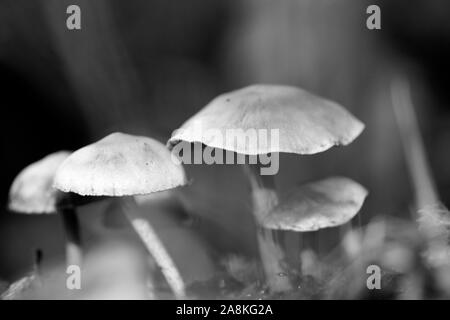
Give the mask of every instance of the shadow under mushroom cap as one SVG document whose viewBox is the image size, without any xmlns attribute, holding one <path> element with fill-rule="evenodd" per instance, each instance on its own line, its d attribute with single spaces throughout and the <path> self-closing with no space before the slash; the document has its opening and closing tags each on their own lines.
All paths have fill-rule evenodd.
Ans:
<svg viewBox="0 0 450 320">
<path fill-rule="evenodd" d="M 332 177 L 300 186 L 292 190 L 269 215 L 264 218 L 263 225 L 268 228 L 274 229 L 298 231 L 302 232 L 319 230 L 324 228 L 338 226 L 346 223 L 354 217 L 361 208 L 368 193 L 366 189 L 359 184 L 350 179 L 341 177 Z"/>
<path fill-rule="evenodd" d="M 364 125 L 350 113 L 337 103 L 322 98 L 296 87 L 277 85 L 254 85 L 220 95 L 182 125 L 178 130 L 174 131 L 168 145 L 172 147 L 181 141 L 193 142 L 199 142 L 212 147 L 249 155 L 264 154 L 272 152 L 281 152 L 303 154 L 312 154 L 324 151 L 335 145 L 346 145 L 352 142 L 364 129 Z M 268 143 L 249 144 L 247 139 L 224 139 L 227 129 L 253 130 L 268 129 Z M 272 143 L 270 133 L 272 129 L 279 129 L 279 143 Z M 215 131 L 221 135 L 210 134 Z"/>
<path fill-rule="evenodd" d="M 31 164 L 22 170 L 17 176 L 13 182 L 9 194 L 9 202 L 8 206 L 10 210 L 21 213 L 33 214 L 56 213 L 56 203 L 59 197 L 60 192 L 53 187 L 54 176 L 59 166 L 71 153 L 67 151 L 59 151 L 51 154 L 36 162 Z"/>
<path fill-rule="evenodd" d="M 161 143 L 151 138 L 118 133 L 113 133 L 99 141 L 78 150 L 63 162 L 57 172 L 55 179 L 55 187 L 65 192 L 73 192 L 81 195 L 102 196 L 119 196 L 145 194 L 169 189 L 186 184 L 186 179 L 183 167 L 172 160 L 169 150 Z"/>
</svg>

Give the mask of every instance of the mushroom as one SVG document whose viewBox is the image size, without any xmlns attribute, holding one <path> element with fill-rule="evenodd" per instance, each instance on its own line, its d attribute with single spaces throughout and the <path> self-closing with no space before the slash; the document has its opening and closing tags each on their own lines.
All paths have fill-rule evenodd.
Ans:
<svg viewBox="0 0 450 320">
<path fill-rule="evenodd" d="M 129 221 L 149 252 L 155 259 L 173 292 L 177 298 L 185 297 L 185 285 L 177 268 L 154 229 L 147 220 L 140 216 L 135 200 L 133 196 L 147 194 L 171 189 L 186 184 L 186 177 L 182 166 L 172 162 L 170 153 L 164 145 L 151 138 L 118 133 L 112 133 L 101 140 L 77 150 L 61 164 L 56 174 L 54 184 L 56 188 L 64 192 L 72 192 L 82 196 L 95 196 L 121 197 L 120 201 L 124 212 Z"/>
<path fill-rule="evenodd" d="M 332 177 L 318 181 L 302 185 L 290 191 L 280 202 L 264 219 L 263 223 L 266 228 L 281 230 L 287 230 L 300 232 L 315 231 L 321 229 L 343 225 L 352 219 L 359 212 L 368 193 L 366 189 L 354 181 L 350 179 L 342 177 Z"/>
<path fill-rule="evenodd" d="M 278 197 L 275 189 L 274 170 L 263 166 L 263 162 L 267 163 L 267 156 L 278 159 L 278 153 L 313 154 L 322 152 L 336 145 L 348 145 L 364 130 L 364 125 L 351 114 L 337 103 L 324 99 L 299 88 L 281 85 L 266 85 L 258 84 L 220 95 L 182 125 L 180 129 L 174 131 L 168 143 L 171 148 L 175 148 L 180 142 L 201 143 L 209 147 L 231 151 L 241 155 L 248 155 L 250 164 L 246 163 L 245 170 L 249 178 L 252 189 L 253 214 L 259 226 L 258 233 L 259 247 L 266 278 L 272 291 L 284 291 L 292 288 L 287 278 L 281 276 L 284 272 L 281 262 L 283 258 L 282 252 L 276 244 L 270 231 L 264 227 L 264 218 L 278 205 Z M 238 129 L 245 135 L 240 139 L 224 139 L 229 129 L 234 130 Z M 250 139 L 244 134 L 253 131 L 271 133 L 263 139 L 257 133 L 257 139 Z M 254 159 L 259 155 L 259 163 Z"/>
<path fill-rule="evenodd" d="M 42 159 L 27 166 L 18 174 L 12 184 L 10 189 L 8 206 L 10 210 L 21 213 L 30 214 L 49 214 L 57 212 L 57 202 L 60 192 L 52 187 L 54 176 L 58 167 L 71 153 L 63 150 L 46 156 Z"/>
<path fill-rule="evenodd" d="M 76 213 L 69 197 L 65 195 L 53 187 L 54 176 L 59 166 L 71 153 L 67 151 L 60 151 L 51 154 L 36 162 L 31 164 L 22 170 L 17 176 L 13 182 L 9 194 L 9 202 L 8 206 L 11 211 L 28 214 L 47 214 L 60 213 L 62 217 L 66 236 L 66 261 L 67 265 L 80 265 L 81 261 L 80 234 L 78 220 Z"/>
</svg>

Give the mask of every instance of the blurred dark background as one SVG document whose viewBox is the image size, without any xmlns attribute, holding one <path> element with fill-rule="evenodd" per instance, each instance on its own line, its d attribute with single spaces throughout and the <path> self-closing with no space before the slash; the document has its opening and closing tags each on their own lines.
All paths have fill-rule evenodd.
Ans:
<svg viewBox="0 0 450 320">
<path fill-rule="evenodd" d="M 338 1 L 324 0 L 243 0 L 239 1 L 201 0 L 180 1 L 166 0 L 82 0 L 0 0 L 0 106 L 1 153 L 0 278 L 13 279 L 30 267 L 33 248 L 41 247 L 48 256 L 57 259 L 63 255 L 63 238 L 59 217 L 10 214 L 6 208 L 9 187 L 16 174 L 26 165 L 58 150 L 75 150 L 115 130 L 152 136 L 165 143 L 171 132 L 218 94 L 254 83 L 279 83 L 299 86 L 342 104 L 366 124 L 366 130 L 352 145 L 312 156 L 283 155 L 277 182 L 281 193 L 297 183 L 333 175 L 347 175 L 369 188 L 370 195 L 358 219 L 361 224 L 380 214 L 411 218 L 412 191 L 392 110 L 389 88 L 391 78 L 398 73 L 405 74 L 412 80 L 413 96 L 433 173 L 441 197 L 448 206 L 450 199 L 450 118 L 448 82 L 450 47 L 450 2 L 443 0 Z M 203 234 L 215 252 L 241 252 L 254 255 L 254 245 L 246 182 L 239 168 L 234 166 L 185 166 L 194 184 L 179 191 L 184 210 L 215 225 L 220 232 Z M 66 27 L 66 7 L 77 3 L 81 8 L 82 31 L 69 31 Z M 381 9 L 382 30 L 366 29 L 366 7 L 377 3 Z"/>
</svg>

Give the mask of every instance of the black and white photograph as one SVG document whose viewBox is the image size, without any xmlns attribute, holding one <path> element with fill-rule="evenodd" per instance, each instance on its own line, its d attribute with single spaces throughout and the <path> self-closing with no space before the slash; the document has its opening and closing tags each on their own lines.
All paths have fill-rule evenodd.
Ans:
<svg viewBox="0 0 450 320">
<path fill-rule="evenodd" d="M 0 165 L 0 305 L 9 305 L 9 300 L 151 300 L 149 306 L 167 303 L 161 314 L 199 317 L 250 315 L 280 316 L 283 303 L 300 309 L 304 300 L 450 300 L 450 1 L 439 0 L 0 0 Z"/>
</svg>

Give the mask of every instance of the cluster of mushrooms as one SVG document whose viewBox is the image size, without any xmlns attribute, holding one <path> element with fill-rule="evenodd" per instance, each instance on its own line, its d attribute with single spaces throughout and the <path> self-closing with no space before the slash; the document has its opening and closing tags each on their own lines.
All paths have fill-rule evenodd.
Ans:
<svg viewBox="0 0 450 320">
<path fill-rule="evenodd" d="M 252 85 L 217 97 L 174 132 L 166 145 L 152 138 L 119 133 L 113 133 L 98 141 L 73 152 L 62 151 L 51 154 L 23 169 L 13 182 L 10 192 L 9 209 L 15 212 L 31 214 L 61 214 L 66 235 L 66 265 L 82 265 L 82 249 L 76 208 L 92 201 L 118 198 L 124 214 L 161 270 L 175 297 L 179 299 L 186 297 L 186 285 L 177 267 L 149 221 L 140 215 L 134 196 L 166 191 L 188 184 L 182 164 L 173 161 L 171 150 L 179 143 L 199 143 L 211 147 L 250 156 L 274 153 L 314 154 L 325 151 L 333 146 L 349 144 L 363 131 L 364 125 L 340 105 L 295 87 L 276 85 Z M 273 230 L 284 230 L 304 232 L 342 225 L 350 221 L 361 208 L 367 193 L 362 186 L 348 178 L 332 177 L 295 188 L 285 196 L 278 198 L 273 175 L 260 175 L 261 164 L 244 164 L 243 169 L 249 180 L 253 205 L 253 216 L 258 229 L 256 233 L 258 242 L 265 283 L 272 292 L 290 291 L 293 287 L 290 278 L 285 276 L 284 252 L 274 237 Z M 204 129 L 212 129 L 224 132 L 228 129 L 279 129 L 279 146 L 273 149 L 274 143 L 251 145 L 249 140 L 236 141 L 232 144 L 221 145 L 219 140 L 214 141 L 195 130 L 194 125 L 200 123 Z"/>
</svg>

